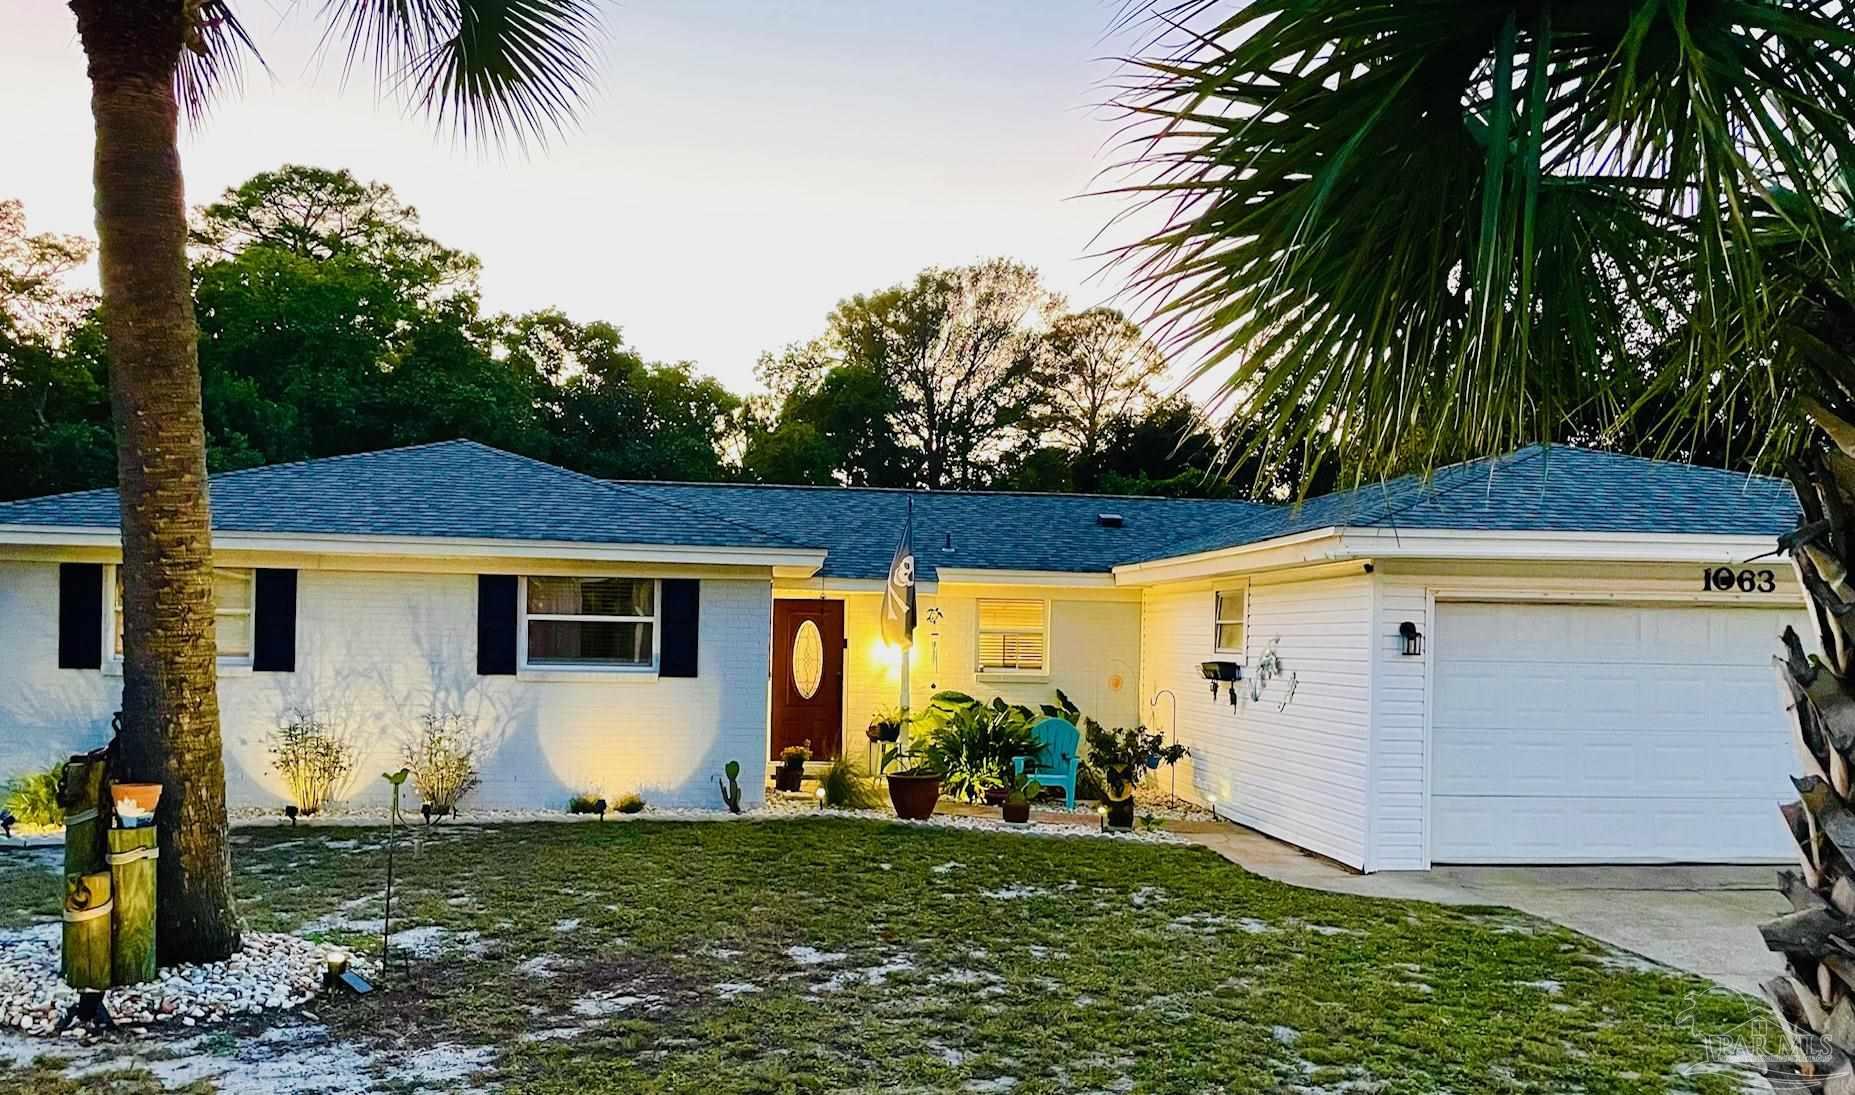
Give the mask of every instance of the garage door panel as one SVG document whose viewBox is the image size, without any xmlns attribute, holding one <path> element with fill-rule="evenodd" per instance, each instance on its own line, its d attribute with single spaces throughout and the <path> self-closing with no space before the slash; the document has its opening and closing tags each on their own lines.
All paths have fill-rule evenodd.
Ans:
<svg viewBox="0 0 1855 1095">
<path fill-rule="evenodd" d="M 1654 605 L 1528 603 L 1445 603 L 1437 608 L 1431 741 L 1432 857 L 1437 862 L 1566 862 L 1784 859 L 1793 854 L 1775 806 L 1794 795 L 1788 783 L 1792 749 L 1769 669 L 1771 639 L 1795 613 L 1776 609 Z"/>
</svg>

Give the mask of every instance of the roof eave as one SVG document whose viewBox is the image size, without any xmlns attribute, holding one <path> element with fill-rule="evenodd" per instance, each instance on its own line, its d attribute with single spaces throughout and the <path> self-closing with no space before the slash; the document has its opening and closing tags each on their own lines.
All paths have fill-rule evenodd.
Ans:
<svg viewBox="0 0 1855 1095">
<path fill-rule="evenodd" d="M 770 568 L 778 577 L 801 578 L 817 574 L 828 554 L 821 548 L 748 546 L 674 545 L 454 537 L 243 532 L 217 531 L 212 541 L 216 550 L 328 555 L 455 559 L 464 558 L 543 559 L 624 563 L 689 564 Z M 46 526 L 0 525 L 0 548 L 93 548 L 120 549 L 120 530 L 93 526 Z"/>
</svg>

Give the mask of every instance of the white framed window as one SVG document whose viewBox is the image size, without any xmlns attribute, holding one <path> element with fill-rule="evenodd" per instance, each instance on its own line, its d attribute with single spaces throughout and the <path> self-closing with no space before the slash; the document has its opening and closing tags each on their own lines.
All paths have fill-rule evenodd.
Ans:
<svg viewBox="0 0 1855 1095">
<path fill-rule="evenodd" d="M 247 665 L 252 661 L 255 618 L 255 571 L 250 568 L 230 568 L 216 567 L 213 571 L 214 616 L 218 659 L 224 665 Z M 120 566 L 110 566 L 110 578 L 105 585 L 109 601 L 106 616 L 112 659 L 119 663 L 123 657 L 123 615 L 122 572 Z"/>
<path fill-rule="evenodd" d="M 1048 643 L 1049 606 L 1047 601 L 1035 599 L 979 599 L 976 604 L 976 672 L 983 674 L 1012 674 L 1043 675 L 1049 672 Z"/>
<path fill-rule="evenodd" d="M 1217 653 L 1242 655 L 1244 648 L 1244 637 L 1246 606 L 1246 591 L 1241 588 L 1217 591 L 1214 597 L 1214 648 Z"/>
<path fill-rule="evenodd" d="M 659 631 L 659 582 L 650 578 L 598 576 L 531 576 L 523 578 L 521 634 L 522 667 L 539 669 L 649 671 L 657 666 Z"/>
</svg>

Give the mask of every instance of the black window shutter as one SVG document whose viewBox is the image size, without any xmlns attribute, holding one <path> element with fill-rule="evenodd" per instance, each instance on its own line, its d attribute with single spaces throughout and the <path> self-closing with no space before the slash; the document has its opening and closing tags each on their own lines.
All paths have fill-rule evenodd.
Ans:
<svg viewBox="0 0 1855 1095">
<path fill-rule="evenodd" d="M 103 649 L 103 564 L 61 563 L 59 574 L 58 667 L 69 669 L 101 669 Z"/>
<path fill-rule="evenodd" d="M 519 584 L 517 577 L 510 575 L 479 575 L 477 637 L 478 643 L 477 670 L 480 675 L 514 675 L 517 670 L 517 600 Z"/>
<path fill-rule="evenodd" d="M 255 573 L 255 632 L 253 638 L 253 671 L 290 672 L 295 671 L 297 586 L 298 572 L 294 569 L 257 569 Z"/>
<path fill-rule="evenodd" d="M 664 579 L 661 583 L 661 626 L 659 676 L 693 678 L 698 676 L 698 654 L 700 583 L 698 579 Z"/>
</svg>

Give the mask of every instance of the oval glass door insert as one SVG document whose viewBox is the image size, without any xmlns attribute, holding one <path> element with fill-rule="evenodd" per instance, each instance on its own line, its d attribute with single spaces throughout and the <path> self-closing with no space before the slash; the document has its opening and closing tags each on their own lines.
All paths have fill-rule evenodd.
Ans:
<svg viewBox="0 0 1855 1095">
<path fill-rule="evenodd" d="M 824 651 L 821 633 L 815 622 L 809 619 L 801 622 L 793 640 L 792 663 L 793 683 L 802 698 L 811 699 L 816 695 L 822 682 L 824 667 Z"/>
</svg>

